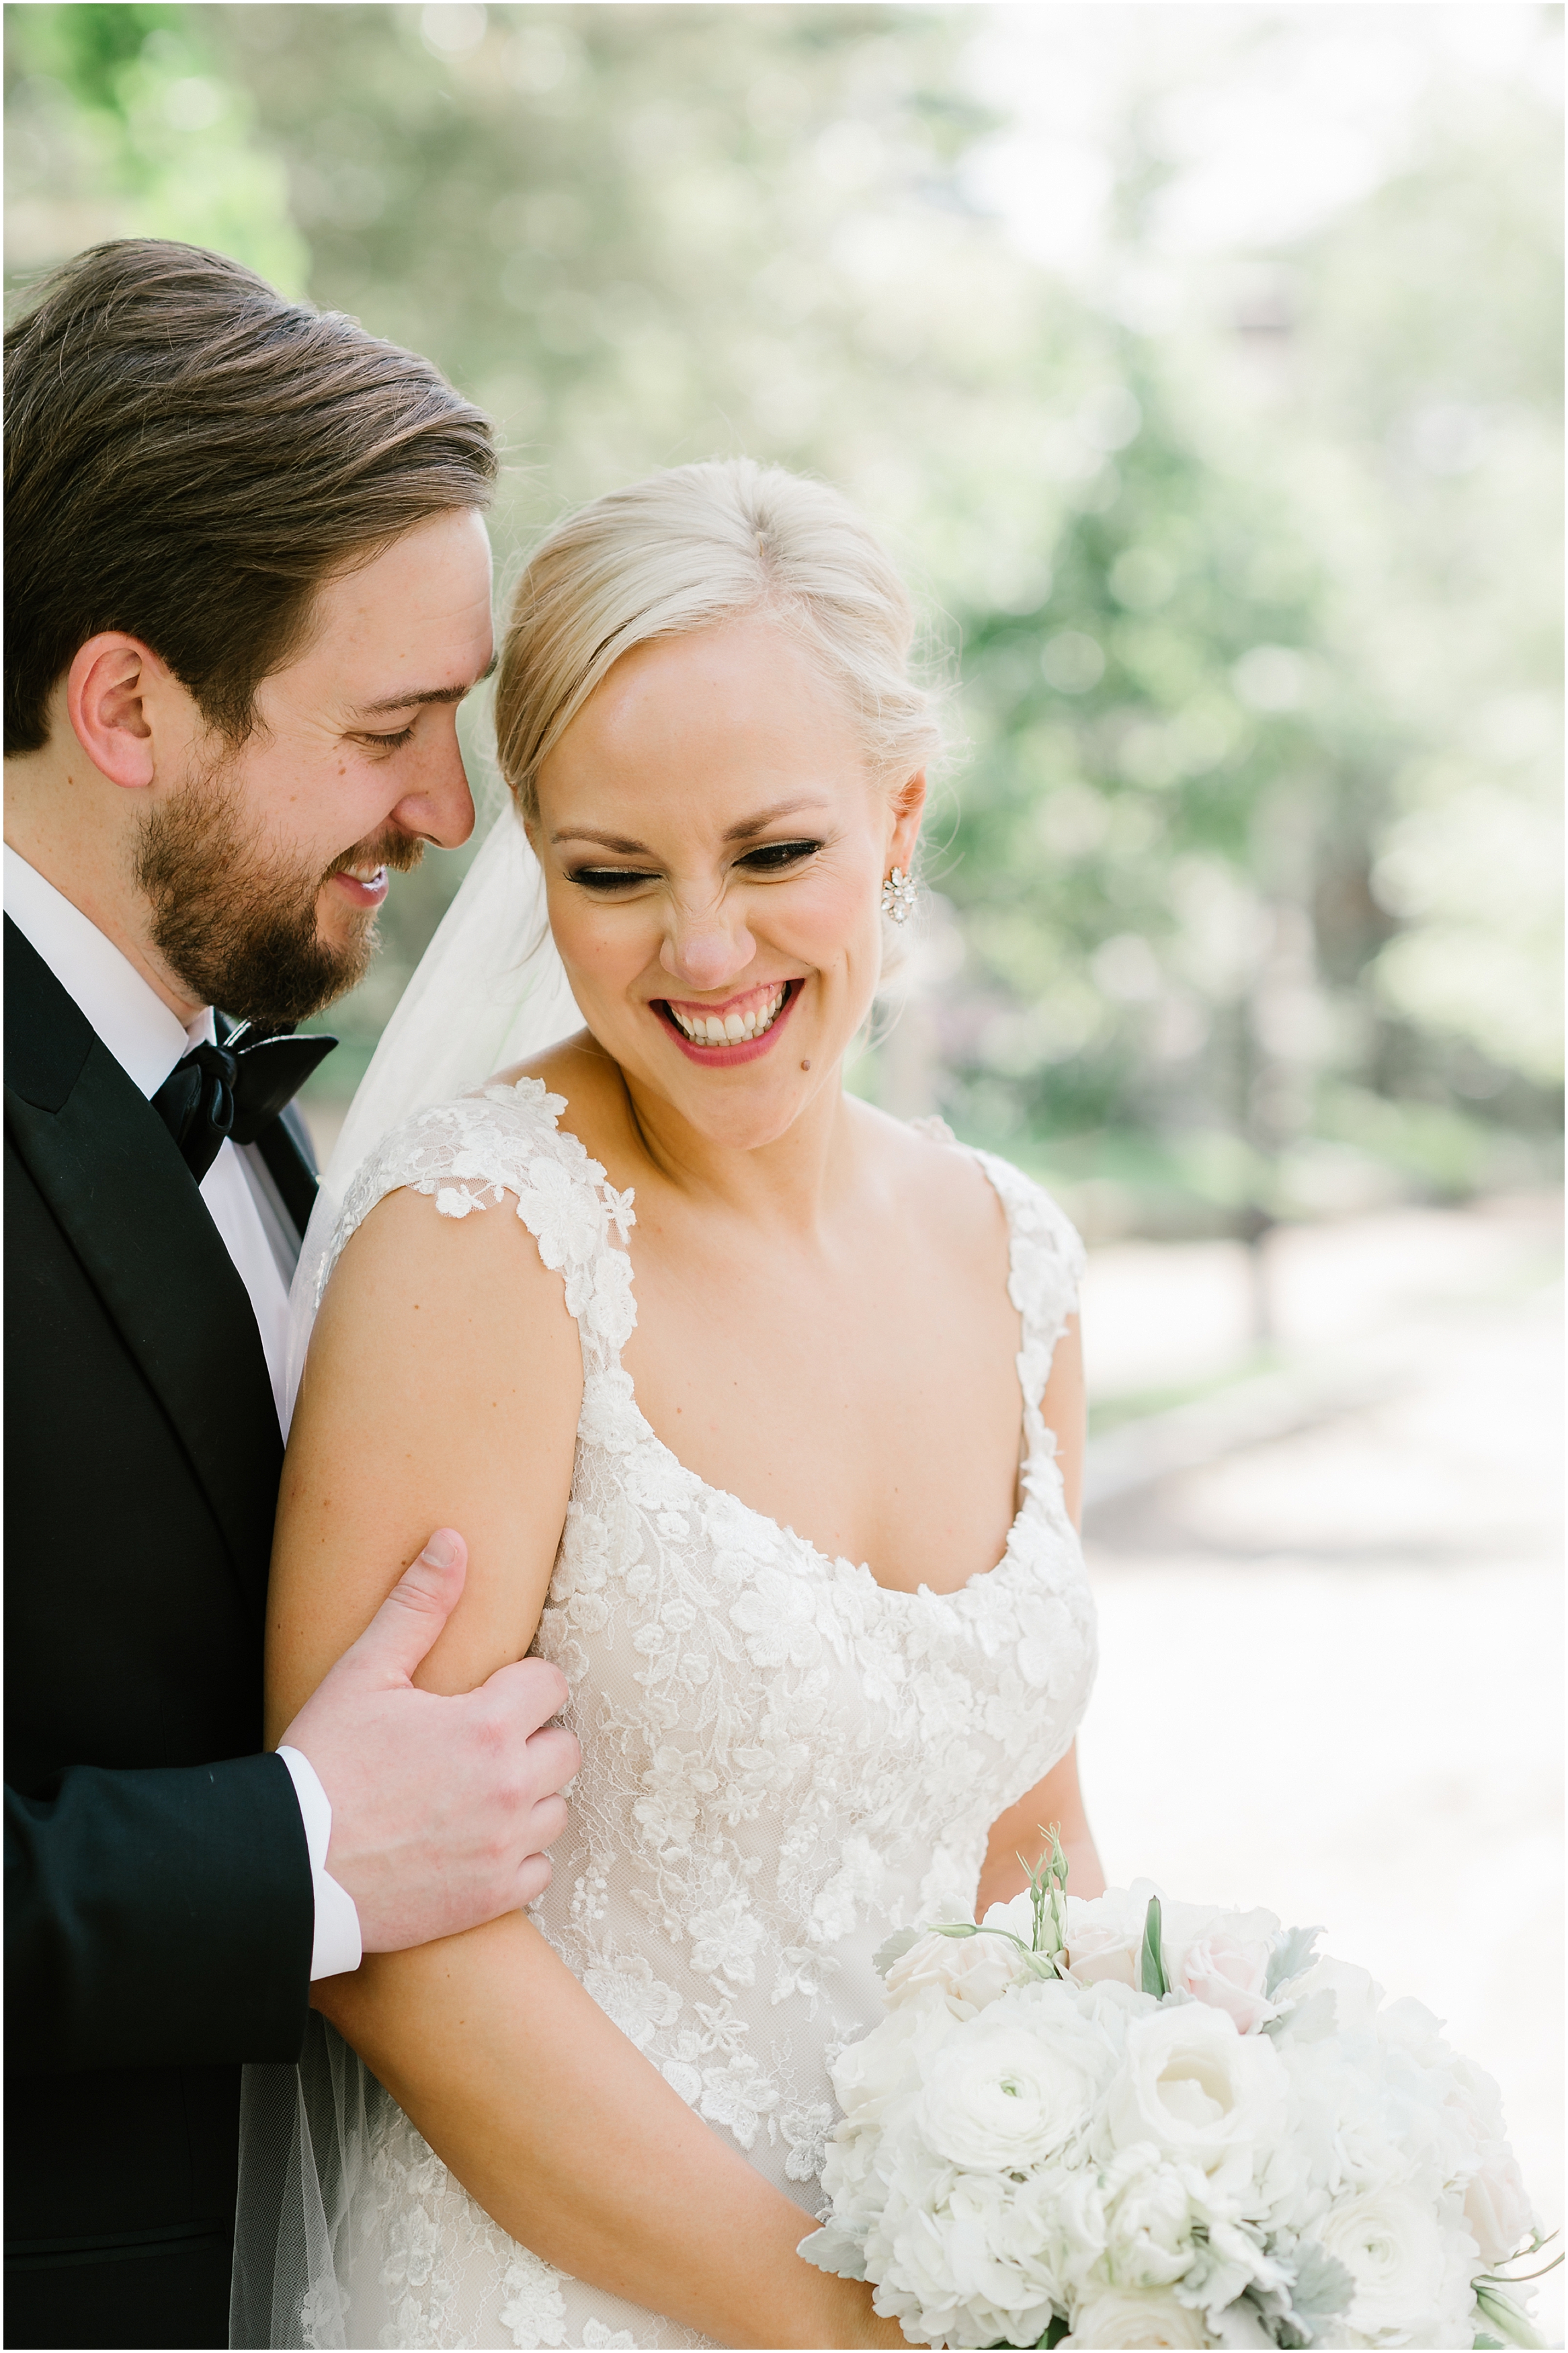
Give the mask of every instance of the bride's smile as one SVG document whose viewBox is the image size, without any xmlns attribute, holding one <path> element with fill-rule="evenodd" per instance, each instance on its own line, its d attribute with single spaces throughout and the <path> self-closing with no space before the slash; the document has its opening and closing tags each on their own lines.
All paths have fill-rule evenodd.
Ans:
<svg viewBox="0 0 1568 2353">
<path fill-rule="evenodd" d="M 797 1000 L 805 980 L 799 976 L 780 982 L 764 982 L 713 1005 L 668 997 L 652 1000 L 652 1009 L 674 1029 L 677 1042 L 689 1058 L 709 1068 L 722 1068 L 751 1060 L 775 1043 L 783 1020 Z"/>
</svg>

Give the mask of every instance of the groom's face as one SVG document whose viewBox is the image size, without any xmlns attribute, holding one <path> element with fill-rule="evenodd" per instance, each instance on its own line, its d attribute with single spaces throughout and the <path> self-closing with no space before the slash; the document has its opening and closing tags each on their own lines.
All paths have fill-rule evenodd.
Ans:
<svg viewBox="0 0 1568 2353">
<path fill-rule="evenodd" d="M 194 728 L 175 775 L 155 796 L 137 843 L 136 877 L 151 905 L 153 944 L 192 998 L 247 1018 L 300 1019 L 320 1009 L 362 976 L 374 944 L 374 915 L 386 896 L 388 871 L 416 865 L 426 841 L 456 848 L 471 833 L 475 811 L 457 738 L 456 708 L 492 661 L 489 537 L 477 512 L 453 510 L 411 530 L 363 566 L 328 581 L 318 593 L 306 649 L 258 688 L 253 733 L 236 748 Z"/>
</svg>

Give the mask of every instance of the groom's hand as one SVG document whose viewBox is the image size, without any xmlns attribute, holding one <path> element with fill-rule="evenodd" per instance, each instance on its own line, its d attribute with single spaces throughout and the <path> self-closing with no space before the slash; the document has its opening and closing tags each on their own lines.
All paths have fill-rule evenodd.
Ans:
<svg viewBox="0 0 1568 2353">
<path fill-rule="evenodd" d="M 308 1758 L 332 1805 L 332 1827 L 326 1868 L 356 1903 L 365 1952 L 398 1950 L 466 1930 L 532 1901 L 549 1883 L 552 1864 L 543 1851 L 566 1825 L 567 1809 L 560 1791 L 580 1767 L 581 1751 L 572 1733 L 548 1723 L 569 1697 L 564 1677 L 547 1662 L 530 1658 L 500 1669 L 473 1693 L 449 1698 L 417 1690 L 410 1678 L 437 1640 L 464 1588 L 468 1551 L 463 1537 L 450 1529 L 437 1531 L 355 1644 L 337 1662 L 281 1737 Z"/>
</svg>

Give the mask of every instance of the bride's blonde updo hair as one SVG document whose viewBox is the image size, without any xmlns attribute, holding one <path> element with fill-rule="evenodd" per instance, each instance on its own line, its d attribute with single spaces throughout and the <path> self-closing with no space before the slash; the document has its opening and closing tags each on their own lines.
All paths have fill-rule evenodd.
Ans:
<svg viewBox="0 0 1568 2353">
<path fill-rule="evenodd" d="M 595 501 L 555 525 L 535 551 L 517 584 L 502 648 L 494 703 L 500 769 L 527 819 L 538 818 L 537 778 L 541 765 L 616 660 L 638 644 L 765 612 L 793 632 L 847 698 L 874 776 L 892 786 L 917 773 L 934 754 L 940 740 L 931 697 L 910 673 L 915 619 L 911 602 L 887 552 L 850 503 L 837 490 L 784 470 L 739 458 L 668 469 Z"/>
</svg>

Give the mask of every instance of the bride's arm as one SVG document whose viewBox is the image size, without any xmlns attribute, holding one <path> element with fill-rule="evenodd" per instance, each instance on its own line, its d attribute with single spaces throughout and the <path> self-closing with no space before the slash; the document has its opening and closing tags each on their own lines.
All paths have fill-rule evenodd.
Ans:
<svg viewBox="0 0 1568 2353">
<path fill-rule="evenodd" d="M 529 1648 L 542 1609 L 567 1504 L 582 1388 L 581 1350 L 558 1276 L 547 1272 L 510 1196 L 459 1221 L 439 1217 L 429 1199 L 405 1191 L 384 1199 L 345 1249 L 319 1317 L 287 1457 L 269 1599 L 267 1720 L 273 1740 L 386 1597 L 388 1561 L 412 1561 L 432 1525 L 455 1525 L 468 1539 L 469 1570 L 462 1599 L 416 1679 L 433 1691 L 466 1691 Z M 313 1996 L 470 2192 L 512 2236 L 573 2274 L 732 2346 L 902 2345 L 901 2330 L 874 2317 L 867 2287 L 829 2278 L 794 2254 L 812 2221 L 696 2116 L 595 2004 L 521 1913 L 463 1936 L 365 1961 L 356 1974 L 319 1981 Z"/>
<path fill-rule="evenodd" d="M 1019 1855 L 1036 1863 L 1049 1845 L 1040 1831 L 1056 1823 L 1068 1866 L 1068 1890 L 1088 1899 L 1104 1893 L 1105 1881 L 1079 1791 L 1075 1742 L 1046 1778 L 994 1824 L 977 1895 L 976 1917 L 993 1904 L 1005 1902 L 1022 1893 L 1028 1881 Z M 1080 1525 L 1086 1412 L 1079 1325 L 1074 1315 L 1058 1343 L 1040 1409 L 1046 1424 L 1055 1433 L 1067 1508 L 1075 1526 Z"/>
</svg>

